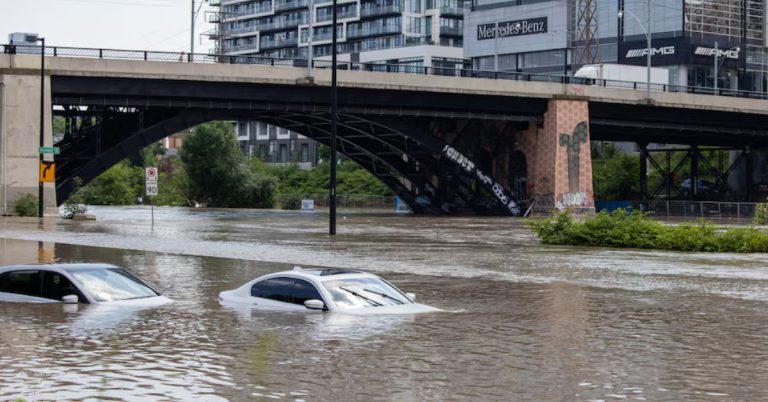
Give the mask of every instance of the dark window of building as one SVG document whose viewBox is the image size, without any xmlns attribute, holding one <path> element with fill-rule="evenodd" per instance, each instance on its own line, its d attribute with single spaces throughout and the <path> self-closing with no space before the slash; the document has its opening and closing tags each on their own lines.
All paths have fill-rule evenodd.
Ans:
<svg viewBox="0 0 768 402">
<path fill-rule="evenodd" d="M 25 270 L 23 271 L 14 271 L 0 275 L 0 292 L 12 293 L 30 296 L 41 297 L 41 287 L 40 272 L 36 270 Z"/>
<path fill-rule="evenodd" d="M 309 144 L 305 143 L 301 143 L 301 157 L 300 161 L 303 162 L 308 162 L 309 160 Z"/>
<path fill-rule="evenodd" d="M 279 162 L 284 163 L 288 162 L 288 151 L 287 144 L 280 144 L 279 147 Z"/>
</svg>

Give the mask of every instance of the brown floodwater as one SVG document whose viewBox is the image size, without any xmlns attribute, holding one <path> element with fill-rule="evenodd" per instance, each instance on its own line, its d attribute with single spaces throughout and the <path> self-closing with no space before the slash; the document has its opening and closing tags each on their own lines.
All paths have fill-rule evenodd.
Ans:
<svg viewBox="0 0 768 402">
<path fill-rule="evenodd" d="M 146 208 L 94 208 L 98 221 L 86 222 L 8 218 L 0 219 L 0 263 L 99 261 L 125 266 L 175 302 L 158 308 L 120 309 L 98 306 L 31 305 L 0 303 L 0 400 L 285 400 L 289 401 L 352 400 L 410 401 L 415 400 L 768 400 L 768 271 L 765 254 L 705 254 L 540 246 L 519 219 L 466 217 L 445 218 L 348 211 L 340 213 L 339 235 L 330 240 L 326 233 L 327 214 L 252 210 L 222 211 L 157 208 L 153 227 Z M 379 274 L 424 302 L 446 311 L 422 315 L 357 317 L 337 314 L 304 314 L 238 310 L 219 305 L 216 295 L 263 274 L 288 269 L 294 265 L 362 268 Z"/>
</svg>

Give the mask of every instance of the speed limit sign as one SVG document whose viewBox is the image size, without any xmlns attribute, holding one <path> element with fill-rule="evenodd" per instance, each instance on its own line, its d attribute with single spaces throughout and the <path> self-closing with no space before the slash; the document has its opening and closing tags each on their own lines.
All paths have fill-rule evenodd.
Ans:
<svg viewBox="0 0 768 402">
<path fill-rule="evenodd" d="M 158 193 L 158 172 L 156 167 L 146 167 L 146 196 L 156 196 Z"/>
<path fill-rule="evenodd" d="M 146 186 L 146 195 L 149 196 L 156 196 L 158 193 L 158 186 L 156 181 L 151 183 L 152 182 L 147 181 Z"/>
</svg>

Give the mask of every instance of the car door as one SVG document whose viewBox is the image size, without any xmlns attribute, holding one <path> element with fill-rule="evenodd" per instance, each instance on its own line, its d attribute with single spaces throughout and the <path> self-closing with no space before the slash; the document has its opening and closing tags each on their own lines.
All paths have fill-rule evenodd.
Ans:
<svg viewBox="0 0 768 402">
<path fill-rule="evenodd" d="M 73 295 L 77 296 L 79 303 L 90 303 L 83 294 L 64 274 L 58 272 L 42 270 L 42 289 L 41 294 L 43 298 L 59 301 L 62 301 L 64 296 Z"/>
<path fill-rule="evenodd" d="M 295 281 L 293 278 L 285 277 L 273 277 L 258 282 L 253 285 L 251 289 L 251 296 L 256 299 L 254 304 L 262 306 L 283 309 L 293 310 L 306 309 L 303 305 L 300 307 L 293 303 L 292 291 Z"/>
<path fill-rule="evenodd" d="M 7 272 L 0 274 L 0 301 L 41 303 L 50 303 L 54 301 L 42 297 L 42 276 L 40 270 L 16 270 Z"/>
<path fill-rule="evenodd" d="M 314 285 L 309 282 L 302 279 L 283 277 L 274 277 L 258 282 L 252 286 L 251 292 L 251 296 L 260 299 L 256 304 L 284 309 L 297 310 L 308 310 L 304 305 L 305 300 L 316 299 L 323 301 L 322 297 Z"/>
</svg>

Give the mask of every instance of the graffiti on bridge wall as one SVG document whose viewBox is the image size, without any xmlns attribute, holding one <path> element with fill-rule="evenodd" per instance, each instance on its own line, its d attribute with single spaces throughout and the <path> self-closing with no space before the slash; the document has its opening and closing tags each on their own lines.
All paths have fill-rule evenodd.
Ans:
<svg viewBox="0 0 768 402">
<path fill-rule="evenodd" d="M 580 189 L 580 152 L 581 144 L 586 143 L 588 138 L 588 127 L 586 122 L 582 121 L 576 125 L 572 135 L 564 134 L 560 134 L 560 145 L 567 148 L 567 158 L 569 193 L 578 193 Z"/>
<path fill-rule="evenodd" d="M 521 212 L 519 205 L 509 196 L 501 185 L 494 181 L 487 175 L 477 168 L 476 164 L 457 150 L 449 145 L 445 145 L 443 149 L 443 154 L 451 161 L 484 184 L 490 188 L 499 202 L 505 206 L 513 215 L 519 215 Z"/>
</svg>

